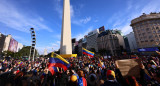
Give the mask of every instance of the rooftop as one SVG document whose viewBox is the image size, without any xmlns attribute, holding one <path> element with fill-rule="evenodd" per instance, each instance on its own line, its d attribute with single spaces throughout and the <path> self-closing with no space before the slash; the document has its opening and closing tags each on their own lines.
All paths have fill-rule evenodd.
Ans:
<svg viewBox="0 0 160 86">
<path fill-rule="evenodd" d="M 160 11 L 159 13 L 153 12 L 155 13 L 151 12 L 150 14 L 146 14 L 144 13 L 140 16 L 136 18 L 131 21 L 131 26 L 136 23 L 139 22 L 146 20 L 153 19 L 159 19 L 160 17 Z"/>
</svg>

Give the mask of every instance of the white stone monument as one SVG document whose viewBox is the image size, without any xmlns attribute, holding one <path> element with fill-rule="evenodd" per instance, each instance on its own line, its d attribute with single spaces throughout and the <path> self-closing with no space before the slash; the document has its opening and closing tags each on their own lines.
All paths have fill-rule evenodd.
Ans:
<svg viewBox="0 0 160 86">
<path fill-rule="evenodd" d="M 62 24 L 61 39 L 60 54 L 64 55 L 67 54 L 72 54 L 72 50 L 71 35 L 71 25 L 70 10 L 70 0 L 64 0 L 63 5 L 63 11 Z"/>
</svg>

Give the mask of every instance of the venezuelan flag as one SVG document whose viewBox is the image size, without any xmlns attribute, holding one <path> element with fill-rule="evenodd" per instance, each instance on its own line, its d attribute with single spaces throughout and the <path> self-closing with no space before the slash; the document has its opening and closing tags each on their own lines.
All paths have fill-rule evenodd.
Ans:
<svg viewBox="0 0 160 86">
<path fill-rule="evenodd" d="M 99 58 L 98 66 L 102 68 L 105 68 L 105 64 L 104 66 L 103 61 L 102 63 L 100 59 Z"/>
<path fill-rule="evenodd" d="M 84 77 L 80 77 L 78 80 L 78 86 L 87 86 L 87 82 L 85 78 Z"/>
<path fill-rule="evenodd" d="M 88 55 L 86 56 L 94 57 L 94 52 L 92 52 L 84 48 L 81 50 L 83 50 L 83 54 Z"/>
<path fill-rule="evenodd" d="M 138 56 L 136 55 L 131 55 L 131 59 L 138 59 Z"/>
<path fill-rule="evenodd" d="M 59 72 L 59 71 L 58 67 L 50 67 L 48 68 L 52 75 L 56 73 L 54 72 Z"/>
<path fill-rule="evenodd" d="M 21 61 L 18 63 L 19 65 L 20 66 L 24 63 Z"/>
<path fill-rule="evenodd" d="M 5 59 L 4 58 L 3 63 L 5 63 Z"/>
<path fill-rule="evenodd" d="M 49 63 L 48 68 L 52 67 L 56 67 L 63 68 L 65 70 L 67 70 L 68 67 L 70 67 L 70 65 L 68 61 L 67 61 L 63 58 L 57 54 L 56 54 L 52 52 L 51 57 L 49 59 Z"/>
</svg>

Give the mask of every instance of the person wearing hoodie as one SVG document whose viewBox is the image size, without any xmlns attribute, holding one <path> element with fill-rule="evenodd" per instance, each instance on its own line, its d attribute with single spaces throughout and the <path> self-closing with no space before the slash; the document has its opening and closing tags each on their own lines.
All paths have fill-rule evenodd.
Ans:
<svg viewBox="0 0 160 86">
<path fill-rule="evenodd" d="M 100 86 L 122 86 L 116 81 L 115 76 L 115 72 L 111 70 L 108 70 L 107 73 L 107 79 L 104 83 L 104 84 Z"/>
</svg>

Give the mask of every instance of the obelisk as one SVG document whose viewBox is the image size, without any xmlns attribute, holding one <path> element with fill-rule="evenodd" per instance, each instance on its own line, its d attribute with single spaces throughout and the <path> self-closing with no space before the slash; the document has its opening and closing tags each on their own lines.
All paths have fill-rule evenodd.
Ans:
<svg viewBox="0 0 160 86">
<path fill-rule="evenodd" d="M 63 11 L 62 24 L 61 39 L 60 54 L 72 54 L 72 50 L 71 37 L 71 25 L 70 10 L 70 0 L 62 0 L 64 1 L 63 4 Z"/>
</svg>

